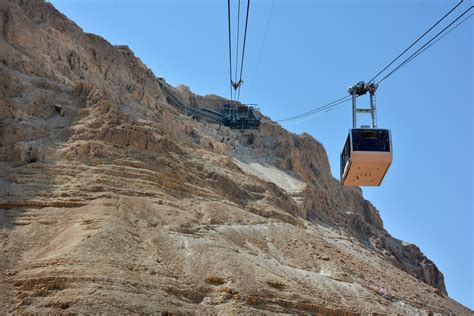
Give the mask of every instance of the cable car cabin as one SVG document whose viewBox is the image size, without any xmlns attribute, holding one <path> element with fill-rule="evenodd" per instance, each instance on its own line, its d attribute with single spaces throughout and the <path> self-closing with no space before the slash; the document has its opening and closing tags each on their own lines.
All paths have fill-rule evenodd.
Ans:
<svg viewBox="0 0 474 316">
<path fill-rule="evenodd" d="M 341 155 L 341 183 L 345 186 L 380 186 L 381 183 L 392 162 L 392 153 L 391 134 L 389 130 L 385 129 L 362 128 L 351 129 Z"/>
</svg>

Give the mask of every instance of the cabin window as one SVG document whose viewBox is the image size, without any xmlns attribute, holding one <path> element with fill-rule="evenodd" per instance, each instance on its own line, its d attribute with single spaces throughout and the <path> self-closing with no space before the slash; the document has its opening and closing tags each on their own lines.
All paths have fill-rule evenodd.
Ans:
<svg viewBox="0 0 474 316">
<path fill-rule="evenodd" d="M 341 163 L 340 167 L 341 179 L 342 179 L 345 167 L 350 157 L 350 151 L 351 153 L 350 146 L 350 136 L 348 135 L 347 139 L 344 146 L 343 150 L 341 154 L 341 160 L 340 158 Z"/>
<path fill-rule="evenodd" d="M 389 130 L 379 130 L 371 129 L 373 130 L 361 129 L 352 129 L 352 151 L 371 151 L 386 152 L 390 152 L 390 145 Z"/>
</svg>

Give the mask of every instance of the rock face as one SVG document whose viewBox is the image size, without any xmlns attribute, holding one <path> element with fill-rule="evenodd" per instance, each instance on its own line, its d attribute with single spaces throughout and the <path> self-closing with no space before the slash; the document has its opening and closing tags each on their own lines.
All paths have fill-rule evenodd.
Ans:
<svg viewBox="0 0 474 316">
<path fill-rule="evenodd" d="M 85 33 L 51 5 L 42 1 L 0 0 L 0 274 L 0 310 L 9 313 L 259 313 L 317 313 L 339 315 L 366 313 L 431 313 L 467 314 L 473 313 L 448 297 L 441 272 L 416 246 L 393 238 L 384 228 L 378 212 L 362 195 L 360 189 L 343 187 L 331 175 L 324 147 L 308 134 L 294 135 L 274 124 L 263 124 L 260 131 L 242 133 L 196 121 L 177 112 L 164 98 L 154 74 L 125 46 L 113 46 L 99 36 Z M 217 96 L 197 97 L 185 86 L 175 91 L 195 106 L 207 105 L 216 108 L 223 99 Z"/>
</svg>

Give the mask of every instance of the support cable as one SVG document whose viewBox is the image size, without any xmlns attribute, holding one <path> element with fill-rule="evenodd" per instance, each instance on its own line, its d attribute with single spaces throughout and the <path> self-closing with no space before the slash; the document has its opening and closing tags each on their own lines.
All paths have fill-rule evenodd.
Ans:
<svg viewBox="0 0 474 316">
<path fill-rule="evenodd" d="M 233 97 L 232 76 L 232 61 L 231 36 L 231 23 L 230 0 L 228 0 L 228 36 L 229 56 L 229 70 L 230 80 L 229 85 L 230 83 L 230 99 L 232 103 Z"/>
<path fill-rule="evenodd" d="M 240 18 L 241 0 L 238 0 L 238 7 L 237 24 L 237 28 L 236 47 L 236 52 L 235 59 L 236 63 L 235 66 L 235 76 L 234 83 L 235 85 L 239 84 L 237 80 L 238 72 L 239 51 L 239 47 L 240 29 Z"/>
<path fill-rule="evenodd" d="M 405 65 L 412 60 L 425 51 L 435 44 L 440 40 L 446 36 L 458 27 L 463 23 L 474 15 L 474 14 L 471 14 L 458 23 L 448 31 L 434 41 L 429 45 L 419 52 L 414 56 L 408 60 L 405 64 Z"/>
<path fill-rule="evenodd" d="M 310 115 L 303 117 L 294 121 L 291 121 L 283 122 L 285 125 L 298 123 L 324 114 L 325 113 L 330 111 L 337 106 L 347 102 L 351 100 L 350 99 L 350 98 L 343 100 L 342 100 L 327 107 L 319 109 L 319 110 L 314 112 Z"/>
<path fill-rule="evenodd" d="M 262 43 L 257 60 L 255 71 L 251 79 L 252 83 L 253 82 L 257 74 L 259 67 L 259 66 L 261 59 L 262 54 L 265 44 L 269 28 L 273 10 L 275 0 L 273 0 L 271 6 L 268 18 L 267 20 L 266 27 Z"/>
<path fill-rule="evenodd" d="M 351 95 L 347 96 L 347 95 L 343 97 L 326 104 L 313 109 L 304 113 L 287 118 L 278 120 L 276 121 L 280 123 L 283 122 L 290 121 L 302 118 L 316 113 L 322 111 L 326 110 L 330 108 L 348 101 L 351 99 Z"/>
<path fill-rule="evenodd" d="M 397 71 L 402 67 L 406 65 L 420 54 L 424 48 L 426 48 L 437 38 L 445 31 L 460 19 L 474 7 L 474 6 L 472 6 L 466 10 L 454 20 L 434 36 L 427 42 L 421 47 L 407 58 L 400 64 L 388 74 L 381 79 L 377 84 L 378 85 Z"/>
<path fill-rule="evenodd" d="M 268 124 L 275 125 L 281 125 L 278 123 L 282 123 L 284 125 L 293 124 L 307 120 L 323 114 L 330 111 L 337 106 L 347 102 L 351 99 L 351 96 L 347 96 L 345 97 L 340 99 L 319 107 L 309 112 L 311 112 L 311 113 L 304 116 L 298 117 L 300 118 L 284 119 L 275 121 L 263 120 L 263 122 Z"/>
<path fill-rule="evenodd" d="M 461 0 L 459 3 L 448 12 L 432 26 L 420 36 L 407 48 L 401 53 L 384 68 L 376 74 L 373 78 L 368 81 L 368 83 L 372 82 L 376 78 L 394 63 L 404 54 L 418 42 L 428 33 L 442 21 L 450 14 L 460 5 L 462 4 L 463 0 Z"/>
<path fill-rule="evenodd" d="M 238 92 L 237 99 L 239 102 L 240 98 L 240 94 L 241 84 L 243 83 L 242 78 L 244 61 L 246 44 L 247 30 L 248 26 L 248 22 L 250 6 L 250 0 L 248 0 L 247 3 L 246 17 L 245 26 L 244 37 L 242 55 L 241 64 L 240 75 Z"/>
</svg>

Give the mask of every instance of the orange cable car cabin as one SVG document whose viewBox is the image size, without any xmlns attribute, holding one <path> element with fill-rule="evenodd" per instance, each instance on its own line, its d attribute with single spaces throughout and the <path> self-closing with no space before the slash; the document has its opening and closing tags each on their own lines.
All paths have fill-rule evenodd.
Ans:
<svg viewBox="0 0 474 316">
<path fill-rule="evenodd" d="M 363 128 L 350 129 L 350 131 L 341 154 L 341 181 L 343 185 L 348 186 L 380 186 L 380 185 L 392 162 L 392 154 L 391 135 L 390 130 L 385 129 Z"/>
</svg>

